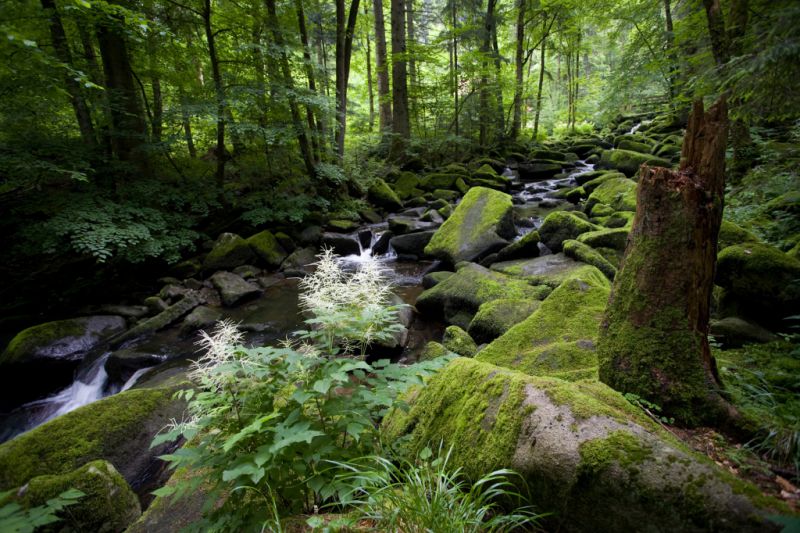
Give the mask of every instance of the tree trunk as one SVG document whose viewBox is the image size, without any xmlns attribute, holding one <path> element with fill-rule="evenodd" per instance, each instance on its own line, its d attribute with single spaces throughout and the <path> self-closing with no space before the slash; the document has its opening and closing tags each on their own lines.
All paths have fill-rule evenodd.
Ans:
<svg viewBox="0 0 800 533">
<path fill-rule="evenodd" d="M 72 74 L 66 73 L 64 80 L 76 118 L 83 143 L 91 150 L 95 149 L 97 144 L 90 112 L 80 86 Z M 60 62 L 66 66 L 73 67 L 72 56 L 62 22 L 53 0 L 41 0 L 42 7 L 49 14 L 49 28 L 56 56 Z"/>
<path fill-rule="evenodd" d="M 488 129 L 490 121 L 489 100 L 488 61 L 491 50 L 491 37 L 493 14 L 496 0 L 488 0 L 482 31 L 481 62 L 481 71 L 479 95 L 479 144 L 484 147 L 488 145 Z"/>
<path fill-rule="evenodd" d="M 204 0 L 204 7 L 202 15 L 209 54 L 215 91 L 217 112 L 216 131 L 216 163 L 215 178 L 219 194 L 224 195 L 225 168 L 228 156 L 225 146 L 225 112 L 226 106 L 224 88 L 216 49 L 215 36 L 212 27 L 212 19 L 211 0 Z"/>
<path fill-rule="evenodd" d="M 714 276 L 718 236 L 723 206 L 726 143 L 728 123 L 726 102 L 723 97 L 704 114 L 702 101 L 695 102 L 684 139 L 680 171 L 642 165 L 637 194 L 637 208 L 621 267 L 615 279 L 597 345 L 601 381 L 622 392 L 636 394 L 662 407 L 665 413 L 689 424 L 719 420 L 732 415 L 728 405 L 719 395 L 721 385 L 707 340 L 710 302 Z"/>
<path fill-rule="evenodd" d="M 184 133 L 184 139 L 187 144 L 187 148 L 190 158 L 195 159 L 197 155 L 196 153 L 191 126 L 191 117 L 189 111 L 187 98 L 182 89 L 181 89 L 179 94 L 181 111 L 182 125 Z"/>
<path fill-rule="evenodd" d="M 522 99 L 524 84 L 524 57 L 525 23 L 525 17 L 527 5 L 527 0 L 518 0 L 518 13 L 516 31 L 515 72 L 515 89 L 513 107 L 513 114 L 510 135 L 511 140 L 516 140 L 520 133 L 522 118 Z"/>
<path fill-rule="evenodd" d="M 664 0 L 665 24 L 668 55 L 670 64 L 669 83 L 669 93 L 670 105 L 674 107 L 674 104 L 677 97 L 677 83 L 679 66 L 676 54 L 674 49 L 675 45 L 674 40 L 674 32 L 671 9 L 671 0 Z"/>
<path fill-rule="evenodd" d="M 163 100 L 162 91 L 157 62 L 159 45 L 156 38 L 156 34 L 152 26 L 147 30 L 146 41 L 146 46 L 148 62 L 148 76 L 151 82 L 152 98 L 151 133 L 152 141 L 157 143 L 161 141 L 163 126 Z M 148 0 L 144 5 L 146 17 L 151 21 L 155 20 L 155 14 L 152 0 Z"/>
<path fill-rule="evenodd" d="M 493 12 L 492 18 L 490 20 L 491 25 L 492 45 L 494 58 L 495 72 L 495 88 L 494 92 L 495 96 L 496 116 L 495 120 L 496 122 L 495 128 L 497 138 L 501 137 L 505 131 L 505 122 L 504 103 L 502 89 L 502 65 L 497 34 L 497 22 Z"/>
<path fill-rule="evenodd" d="M 457 29 L 457 11 L 456 0 L 450 0 L 451 6 L 451 20 L 453 36 L 452 38 L 453 56 L 453 84 L 454 106 L 454 131 L 456 136 L 459 136 L 459 84 L 458 46 Z"/>
<path fill-rule="evenodd" d="M 296 131 L 298 141 L 302 157 L 309 175 L 313 177 L 316 173 L 316 168 L 295 95 L 291 71 L 287 55 L 285 51 L 284 42 L 279 26 L 279 22 L 277 17 L 276 4 L 275 0 L 265 0 L 267 8 L 268 22 L 272 32 L 274 42 L 280 51 L 279 58 L 284 83 L 287 89 L 290 109 L 293 125 Z"/>
<path fill-rule="evenodd" d="M 360 0 L 352 0 L 346 22 L 345 19 L 346 13 L 344 0 L 336 0 L 336 105 L 337 121 L 336 138 L 337 154 L 340 160 L 343 158 L 346 129 L 347 93 L 353 38 Z"/>
<path fill-rule="evenodd" d="M 301 41 L 303 48 L 303 56 L 308 86 L 310 92 L 314 95 L 317 93 L 316 84 L 312 62 L 304 9 L 302 0 L 295 0 L 295 7 L 298 19 L 298 25 Z M 311 146 L 315 161 L 319 161 L 321 149 L 319 145 L 323 137 L 323 132 L 321 128 L 321 122 L 318 117 L 315 121 L 313 108 L 308 103 L 306 106 L 306 114 L 311 140 Z M 315 131 L 319 132 L 319 135 L 315 135 Z"/>
<path fill-rule="evenodd" d="M 135 84 L 125 40 L 117 28 L 110 27 L 107 23 L 97 25 L 97 34 L 105 77 L 105 83 L 111 117 L 111 139 L 113 152 L 121 161 L 129 161 L 136 159 L 146 164 L 141 153 L 134 158 L 134 154 L 144 141 L 146 134 L 146 122 Z"/>
<path fill-rule="evenodd" d="M 371 50 L 371 45 L 369 31 L 367 29 L 365 38 L 366 42 L 366 57 L 367 77 L 369 108 L 369 130 L 371 134 L 374 127 L 375 117 L 375 103 L 373 85 Z M 364 15 L 368 17 L 368 7 L 365 3 L 364 8 Z"/>
<path fill-rule="evenodd" d="M 392 113 L 387 56 L 387 50 L 385 32 L 385 27 L 382 0 L 373 0 L 374 21 L 375 31 L 375 46 L 379 111 L 379 126 L 381 131 L 385 132 L 391 129 Z"/>
<path fill-rule="evenodd" d="M 546 44 L 548 33 L 547 17 L 545 15 L 543 22 L 543 34 L 541 44 L 540 64 L 536 104 L 536 108 L 534 120 L 533 141 L 537 143 L 540 116 L 542 105 L 542 92 L 545 68 L 546 52 Z"/>
<path fill-rule="evenodd" d="M 406 46 L 405 13 L 405 0 L 391 0 L 391 35 L 392 57 L 392 84 L 393 116 L 392 120 L 394 137 L 391 152 L 394 157 L 398 156 L 404 151 L 407 140 L 410 136 L 410 128 L 408 102 Z"/>
</svg>

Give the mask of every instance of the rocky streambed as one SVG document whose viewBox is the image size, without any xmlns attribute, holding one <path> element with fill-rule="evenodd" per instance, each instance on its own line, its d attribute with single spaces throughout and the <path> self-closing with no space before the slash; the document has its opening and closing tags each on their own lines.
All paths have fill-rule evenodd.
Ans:
<svg viewBox="0 0 800 533">
<path fill-rule="evenodd" d="M 459 464 L 477 475 L 488 469 L 511 466 L 541 489 L 540 505 L 558 511 L 557 521 L 570 529 L 630 528 L 656 513 L 680 517 L 660 529 L 705 529 L 712 521 L 719 530 L 763 529 L 765 510 L 775 503 L 758 500 L 754 489 L 709 466 L 597 379 L 596 337 L 614 276 L 620 265 L 636 206 L 636 173 L 640 164 L 671 165 L 680 154 L 679 126 L 658 120 L 640 125 L 620 124 L 617 138 L 588 137 L 529 151 L 520 147 L 466 164 L 454 163 L 423 173 L 395 172 L 376 182 L 367 196 L 377 210 L 362 212 L 359 220 L 333 218 L 324 225 L 286 232 L 265 230 L 249 237 L 222 233 L 208 253 L 178 265 L 157 294 L 134 306 L 104 305 L 88 316 L 43 324 L 18 333 L 0 358 L 4 391 L 0 454 L 0 490 L 13 489 L 47 474 L 49 486 L 68 484 L 94 460 L 92 475 L 102 477 L 125 509 L 150 504 L 149 492 L 168 478 L 157 457 L 165 448 L 149 449 L 150 440 L 172 418 L 181 418 L 184 405 L 172 399 L 172 392 L 184 386 L 197 331 L 225 317 L 239 323 L 249 345 L 277 343 L 299 326 L 298 283 L 313 267 L 321 246 L 333 248 L 347 268 L 355 268 L 367 257 L 377 258 L 395 287 L 396 301 L 414 306 L 399 315 L 404 329 L 391 342 L 370 348 L 369 356 L 410 363 L 452 352 L 470 359 L 453 364 L 418 398 L 410 398 L 411 412 L 390 414 L 383 428 L 392 439 L 408 434 L 416 447 L 433 435 L 455 446 Z M 720 238 L 716 333 L 725 344 L 771 340 L 773 318 L 798 303 L 800 296 L 781 283 L 800 276 L 800 263 L 732 224 L 725 223 Z M 192 515 L 155 504 L 131 531 L 172 530 Z M 125 513 L 109 508 L 107 519 L 124 530 L 141 510 Z M 600 518 L 591 509 L 611 498 L 620 510 Z M 755 293 L 746 280 L 767 276 L 775 283 Z M 754 315 L 749 304 L 756 301 L 771 312 Z M 690 496 L 683 489 L 693 482 Z"/>
</svg>

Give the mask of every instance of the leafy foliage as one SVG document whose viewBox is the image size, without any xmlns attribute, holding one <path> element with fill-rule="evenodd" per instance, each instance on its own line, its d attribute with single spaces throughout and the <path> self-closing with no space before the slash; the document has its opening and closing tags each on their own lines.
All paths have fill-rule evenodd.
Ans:
<svg viewBox="0 0 800 533">
<path fill-rule="evenodd" d="M 60 521 L 58 513 L 70 506 L 76 504 L 86 494 L 76 489 L 70 489 L 63 492 L 56 497 L 49 500 L 42 506 L 24 508 L 19 504 L 13 501 L 0 507 L 0 531 L 11 533 L 32 533 L 43 526 Z M 0 493 L 0 503 L 10 497 L 13 491 Z"/>
</svg>

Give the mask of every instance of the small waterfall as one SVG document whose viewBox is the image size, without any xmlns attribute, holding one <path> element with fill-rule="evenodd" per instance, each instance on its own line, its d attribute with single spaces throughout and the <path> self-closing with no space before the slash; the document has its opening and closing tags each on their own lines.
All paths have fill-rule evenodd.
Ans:
<svg viewBox="0 0 800 533">
<path fill-rule="evenodd" d="M 636 133 L 641 126 L 642 124 L 642 122 L 638 122 L 640 123 L 635 124 L 628 133 L 628 134 L 632 134 Z"/>
<path fill-rule="evenodd" d="M 104 392 L 108 381 L 108 375 L 105 369 L 105 364 L 111 352 L 104 354 L 78 375 L 72 385 L 50 397 L 31 403 L 46 406 L 42 413 L 47 418 L 37 421 L 37 425 L 56 417 L 67 413 L 89 403 L 99 400 L 105 396 Z"/>
</svg>

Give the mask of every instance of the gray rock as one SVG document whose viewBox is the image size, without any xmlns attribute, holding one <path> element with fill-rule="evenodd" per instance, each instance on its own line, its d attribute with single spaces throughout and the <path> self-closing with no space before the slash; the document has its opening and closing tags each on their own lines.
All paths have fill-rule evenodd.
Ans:
<svg viewBox="0 0 800 533">
<path fill-rule="evenodd" d="M 257 277 L 262 271 L 261 269 L 255 266 L 251 265 L 242 265 L 233 270 L 233 273 L 240 276 L 245 279 L 249 279 Z"/>
<path fill-rule="evenodd" d="M 390 240 L 390 244 L 397 254 L 406 254 L 419 256 L 423 256 L 425 247 L 430 241 L 435 232 L 434 230 L 417 232 L 405 234 L 394 237 Z"/>
<path fill-rule="evenodd" d="M 175 303 L 157 315 L 141 322 L 132 328 L 110 340 L 113 347 L 117 347 L 121 345 L 125 342 L 138 337 L 151 334 L 172 324 L 196 307 L 201 303 L 201 299 L 200 295 L 193 291 L 187 293 L 184 298 Z"/>
<path fill-rule="evenodd" d="M 206 306 L 198 306 L 190 313 L 183 320 L 180 331 L 182 336 L 187 336 L 191 334 L 196 330 L 208 328 L 212 326 L 221 319 L 222 315 L 219 310 Z"/>
<path fill-rule="evenodd" d="M 230 272 L 221 271 L 214 274 L 211 278 L 212 283 L 219 293 L 223 304 L 230 307 L 234 306 L 242 301 L 259 295 L 262 291 L 260 287 L 243 279 L 239 276 Z"/>
<path fill-rule="evenodd" d="M 169 306 L 163 299 L 157 296 L 146 297 L 143 303 L 148 309 L 151 314 L 157 314 L 162 312 L 168 308 Z"/>
<path fill-rule="evenodd" d="M 775 334 L 757 324 L 749 322 L 737 317 L 728 317 L 718 320 L 712 320 L 710 324 L 710 333 L 716 338 L 714 339 L 727 348 L 737 348 L 749 343 L 764 343 L 779 340 L 779 337 Z"/>
<path fill-rule="evenodd" d="M 231 233 L 223 233 L 216 240 L 212 249 L 203 261 L 203 270 L 207 272 L 213 272 L 217 270 L 228 270 L 244 264 L 248 264 L 252 263 L 255 256 L 250 246 L 247 241 L 238 235 Z"/>
<path fill-rule="evenodd" d="M 165 356 L 157 354 L 127 349 L 122 349 L 111 353 L 108 358 L 105 364 L 105 368 L 111 380 L 120 383 L 126 381 L 137 370 L 148 367 L 157 365 L 165 360 Z"/>
<path fill-rule="evenodd" d="M 356 236 L 348 234 L 344 234 L 329 232 L 325 232 L 322 237 L 322 246 L 332 248 L 336 254 L 341 256 L 354 255 L 359 255 L 361 250 L 359 242 Z"/>
</svg>

